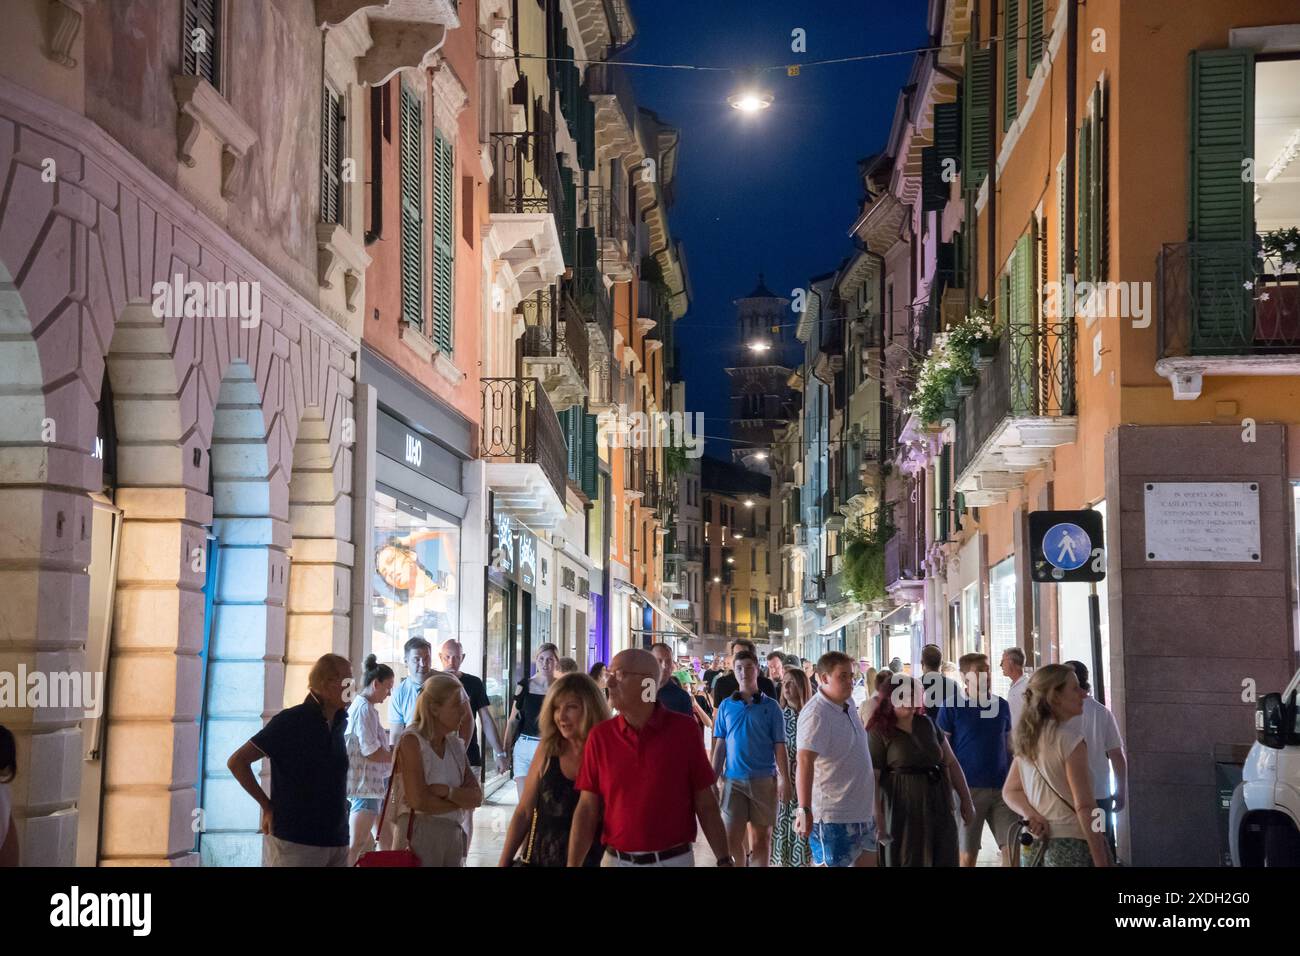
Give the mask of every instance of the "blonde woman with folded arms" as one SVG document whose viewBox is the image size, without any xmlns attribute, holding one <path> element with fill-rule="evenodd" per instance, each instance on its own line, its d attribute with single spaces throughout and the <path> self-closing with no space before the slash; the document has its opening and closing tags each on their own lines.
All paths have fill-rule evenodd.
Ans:
<svg viewBox="0 0 1300 956">
<path fill-rule="evenodd" d="M 1067 722 L 1083 712 L 1085 695 L 1073 668 L 1058 663 L 1039 668 L 1030 678 L 1024 697 L 1024 707 L 1012 733 L 1015 757 L 1003 789 L 1003 799 L 1010 809 L 1024 818 L 1035 842 L 1021 849 L 1022 866 L 1074 867 L 1111 866 L 1111 859 L 1104 832 L 1093 825 L 1097 812 L 1086 742 L 1081 732 Z"/>
</svg>

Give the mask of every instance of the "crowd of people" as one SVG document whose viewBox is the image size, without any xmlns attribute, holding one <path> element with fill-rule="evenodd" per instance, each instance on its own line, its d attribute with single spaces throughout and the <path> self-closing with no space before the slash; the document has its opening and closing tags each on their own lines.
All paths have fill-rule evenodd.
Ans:
<svg viewBox="0 0 1300 956">
<path fill-rule="evenodd" d="M 834 651 L 813 662 L 774 651 L 761 660 L 752 642 L 740 638 L 707 667 L 679 660 L 668 644 L 625 650 L 584 674 L 551 643 L 538 647 L 531 670 L 514 687 L 502 736 L 483 681 L 462 671 L 463 649 L 452 639 L 435 648 L 417 637 L 405 645 L 404 678 L 370 655 L 357 688 L 347 659 L 327 654 L 312 667 L 305 701 L 276 715 L 229 759 L 230 772 L 260 807 L 271 865 L 347 865 L 378 850 L 406 849 L 422 866 L 463 866 L 473 837 L 473 813 L 482 803 L 480 735 L 499 774 L 513 773 L 518 799 L 499 857 L 500 866 L 694 866 L 699 831 L 720 866 L 975 866 L 987 828 L 1001 852 L 1003 866 L 1108 866 L 1114 861 L 1113 815 L 1125 805 L 1127 769 L 1115 719 L 1090 693 L 1087 667 L 1079 662 L 1047 665 L 1027 674 L 1023 652 L 1012 647 L 999 662 L 1010 688 L 1005 699 L 991 692 L 991 664 L 984 654 L 967 654 L 950 666 L 934 644 L 924 647 L 919 675 L 896 659 L 878 672 Z M 264 791 L 251 766 L 265 757 L 271 762 L 271 793 Z M 379 708 L 388 701 L 388 729 Z"/>
</svg>

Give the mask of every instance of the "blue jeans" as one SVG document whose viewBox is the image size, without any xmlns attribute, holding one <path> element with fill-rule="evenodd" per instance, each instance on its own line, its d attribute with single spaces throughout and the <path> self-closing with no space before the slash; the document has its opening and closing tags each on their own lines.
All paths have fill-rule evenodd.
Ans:
<svg viewBox="0 0 1300 956">
<path fill-rule="evenodd" d="M 369 811 L 375 813 L 379 813 L 382 802 L 382 798 L 349 797 L 350 807 L 350 813 L 354 814 L 365 811 Z"/>
<path fill-rule="evenodd" d="M 877 851 L 876 823 L 873 819 L 865 822 L 845 823 L 815 822 L 810 837 L 810 845 L 813 865 L 832 867 L 851 867 L 862 853 Z"/>
</svg>

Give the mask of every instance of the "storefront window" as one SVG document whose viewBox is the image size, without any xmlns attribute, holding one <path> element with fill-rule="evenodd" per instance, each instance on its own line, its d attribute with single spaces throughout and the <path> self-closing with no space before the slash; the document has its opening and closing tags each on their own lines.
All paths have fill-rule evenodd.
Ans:
<svg viewBox="0 0 1300 956">
<path fill-rule="evenodd" d="M 376 495 L 373 539 L 375 569 L 371 650 L 381 662 L 389 663 L 398 675 L 404 675 L 403 646 L 412 637 L 423 637 L 436 649 L 442 641 L 459 634 L 457 570 L 460 550 L 460 527 L 381 490 Z"/>
<path fill-rule="evenodd" d="M 511 668 L 509 623 L 510 594 L 506 589 L 489 582 L 487 589 L 485 643 L 485 653 L 483 677 L 492 715 L 497 725 L 499 739 L 505 741 L 505 725 L 508 715 Z M 485 765 L 492 763 L 485 760 Z"/>
<path fill-rule="evenodd" d="M 1009 690 L 1009 682 L 998 666 L 1004 651 L 1016 645 L 1016 579 L 1013 558 L 1007 558 L 990 569 L 989 578 L 990 596 L 990 656 L 993 672 L 993 689 L 995 694 L 1005 697 Z"/>
</svg>

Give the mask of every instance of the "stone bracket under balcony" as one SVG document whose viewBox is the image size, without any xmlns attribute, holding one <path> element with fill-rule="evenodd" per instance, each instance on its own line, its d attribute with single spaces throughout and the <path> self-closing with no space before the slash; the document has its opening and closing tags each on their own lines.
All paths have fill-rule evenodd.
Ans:
<svg viewBox="0 0 1300 956">
<path fill-rule="evenodd" d="M 383 85 L 402 70 L 431 65 L 433 56 L 446 42 L 448 30 L 460 27 L 456 0 L 389 0 L 381 7 L 370 3 L 366 14 L 373 43 L 364 55 L 357 59 L 357 76 L 361 84 L 371 86 Z M 333 15 L 344 12 L 349 4 L 336 3 L 341 9 Z"/>
<path fill-rule="evenodd" d="M 489 461 L 486 465 L 486 482 L 494 493 L 495 510 L 509 514 L 534 530 L 551 530 L 559 526 L 566 517 L 565 503 L 557 493 L 539 464 Z"/>
<path fill-rule="evenodd" d="M 587 393 L 586 383 L 579 374 L 572 361 L 566 355 L 552 356 L 527 356 L 523 358 L 524 376 L 538 379 L 557 413 L 562 412 L 575 405 L 581 404 Z"/>
<path fill-rule="evenodd" d="M 1077 441 L 1077 418 L 1072 416 L 1056 417 L 1006 418 L 976 452 L 955 483 L 955 490 L 963 494 L 966 507 L 986 507 L 1005 501 L 1009 492 L 1025 487 L 1025 472 L 1042 467 L 1051 460 L 1053 449 Z"/>
<path fill-rule="evenodd" d="M 1155 366 L 1156 372 L 1170 381 L 1174 399 L 1189 401 L 1198 399 L 1202 392 L 1204 376 L 1300 376 L 1300 355 L 1239 355 L 1171 357 L 1159 359 Z"/>
<path fill-rule="evenodd" d="M 489 223 L 484 233 L 486 252 L 491 259 L 508 263 L 515 287 L 510 290 L 513 301 L 507 303 L 509 307 L 557 281 L 566 271 L 561 244 L 553 215 L 549 213 L 494 213 L 490 214 Z"/>
</svg>

